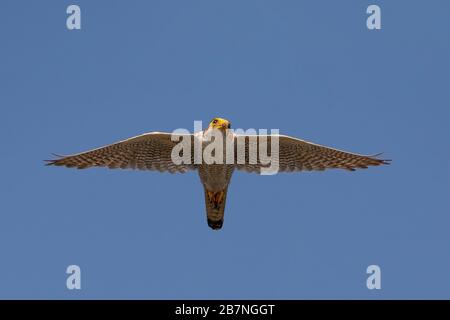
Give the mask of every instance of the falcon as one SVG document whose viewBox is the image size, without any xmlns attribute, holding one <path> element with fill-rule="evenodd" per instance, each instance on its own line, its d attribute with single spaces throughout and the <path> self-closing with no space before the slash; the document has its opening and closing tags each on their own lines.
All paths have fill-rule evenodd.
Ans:
<svg viewBox="0 0 450 320">
<path fill-rule="evenodd" d="M 221 118 L 213 118 L 207 129 L 193 134 L 188 133 L 181 134 L 158 132 L 147 133 L 95 149 L 80 153 L 66 156 L 60 156 L 56 159 L 46 160 L 48 165 L 71 167 L 81 169 L 93 167 L 107 167 L 111 169 L 123 169 L 156 170 L 161 172 L 182 173 L 192 170 L 197 170 L 204 189 L 207 222 L 210 228 L 217 230 L 222 228 L 224 220 L 224 212 L 229 184 L 234 170 L 238 170 L 262 174 L 269 164 L 261 157 L 262 143 L 266 143 L 265 149 L 271 156 L 277 168 L 276 172 L 291 172 L 321 170 L 335 168 L 353 171 L 357 169 L 365 169 L 369 167 L 389 164 L 390 160 L 378 158 L 379 154 L 373 155 L 362 155 L 348 152 L 316 144 L 285 135 L 262 135 L 236 134 L 231 128 L 231 124 L 228 120 Z M 200 156 L 220 137 L 225 138 L 219 144 L 223 143 L 223 148 L 213 148 L 211 154 L 213 158 L 222 152 L 227 161 L 209 161 L 196 158 L 200 145 Z M 180 148 L 180 140 L 186 143 L 187 148 Z M 232 149 L 227 147 L 225 142 L 231 142 Z M 179 156 L 185 160 L 180 161 Z"/>
</svg>

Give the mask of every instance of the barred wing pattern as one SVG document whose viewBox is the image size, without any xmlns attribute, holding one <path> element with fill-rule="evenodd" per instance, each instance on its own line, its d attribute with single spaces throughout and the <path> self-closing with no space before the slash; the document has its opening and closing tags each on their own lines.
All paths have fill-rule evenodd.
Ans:
<svg viewBox="0 0 450 320">
<path fill-rule="evenodd" d="M 338 168 L 353 171 L 360 168 L 364 169 L 370 166 L 377 166 L 385 164 L 389 164 L 390 160 L 386 160 L 377 158 L 378 155 L 361 155 L 331 148 L 284 135 L 278 135 L 279 139 L 279 172 L 306 171 L 317 170 L 321 171 L 330 168 Z M 235 135 L 235 158 L 237 162 L 238 139 L 245 139 L 245 163 L 241 164 L 237 163 L 236 168 L 244 171 L 257 173 L 261 173 L 261 168 L 268 167 L 268 165 L 263 165 L 259 158 L 259 142 L 261 137 L 267 140 L 267 153 L 270 158 L 271 152 L 271 136 L 257 136 L 258 158 L 255 164 L 250 163 L 249 158 L 250 144 L 252 140 L 256 142 L 255 136 L 251 136 Z"/>
<path fill-rule="evenodd" d="M 128 168 L 143 170 L 150 170 L 167 171 L 171 173 L 183 173 L 196 168 L 191 164 L 173 164 L 171 157 L 171 153 L 174 146 L 178 143 L 171 140 L 171 133 L 151 132 L 134 137 L 109 145 L 77 154 L 66 156 L 53 160 L 47 160 L 47 165 L 74 167 L 81 169 L 92 167 L 107 167 L 112 169 L 119 168 L 123 169 Z M 176 134 L 182 138 L 191 138 L 191 144 L 193 147 L 193 135 L 180 135 Z"/>
</svg>

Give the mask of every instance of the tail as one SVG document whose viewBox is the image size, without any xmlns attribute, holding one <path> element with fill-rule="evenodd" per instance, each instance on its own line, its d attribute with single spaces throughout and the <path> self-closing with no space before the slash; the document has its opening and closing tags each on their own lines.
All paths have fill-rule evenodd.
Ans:
<svg viewBox="0 0 450 320">
<path fill-rule="evenodd" d="M 218 192 L 213 192 L 209 191 L 204 187 L 207 220 L 208 224 L 213 230 L 218 230 L 222 228 L 224 219 L 224 212 L 226 200 L 227 192 L 227 187 L 223 190 Z"/>
</svg>

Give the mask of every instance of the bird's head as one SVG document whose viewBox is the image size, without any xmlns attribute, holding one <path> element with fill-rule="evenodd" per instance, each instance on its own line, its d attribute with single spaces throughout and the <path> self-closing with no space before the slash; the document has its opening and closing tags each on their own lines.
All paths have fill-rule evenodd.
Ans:
<svg viewBox="0 0 450 320">
<path fill-rule="evenodd" d="M 231 123 L 227 120 L 222 118 L 213 118 L 209 124 L 209 127 L 207 128 L 224 130 L 232 128 L 231 127 Z"/>
</svg>

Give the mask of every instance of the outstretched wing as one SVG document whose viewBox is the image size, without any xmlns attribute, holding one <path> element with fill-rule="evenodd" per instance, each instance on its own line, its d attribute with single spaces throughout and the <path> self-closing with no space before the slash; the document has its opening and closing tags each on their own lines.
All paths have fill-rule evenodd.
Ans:
<svg viewBox="0 0 450 320">
<path fill-rule="evenodd" d="M 284 135 L 277 135 L 279 142 L 279 171 L 283 172 L 300 171 L 305 170 L 309 171 L 314 170 L 324 170 L 330 168 L 338 168 L 353 171 L 359 168 L 366 168 L 370 166 L 376 166 L 385 164 L 389 164 L 390 160 L 379 159 L 376 155 L 361 155 L 331 148 Z M 271 139 L 275 136 L 267 135 L 268 136 L 235 135 L 235 154 L 236 162 L 238 159 L 238 144 L 240 139 L 245 145 L 245 163 L 236 165 L 237 169 L 250 172 L 261 173 L 261 168 L 269 166 L 260 161 L 259 152 L 259 143 L 262 137 L 263 141 L 267 141 L 267 154 L 271 157 Z M 251 163 L 249 152 L 255 149 L 249 148 L 250 144 L 258 146 L 258 154 L 256 163 Z M 272 157 L 274 162 L 276 157 Z"/>
<path fill-rule="evenodd" d="M 92 167 L 107 167 L 112 169 L 119 168 L 123 169 L 128 168 L 143 170 L 150 170 L 167 171 L 172 173 L 179 172 L 183 173 L 194 168 L 193 161 L 188 164 L 175 164 L 172 160 L 171 155 L 173 147 L 179 142 L 171 140 L 172 133 L 151 132 L 124 140 L 116 143 L 95 149 L 89 151 L 67 156 L 63 156 L 58 159 L 51 160 L 47 160 L 47 165 L 74 167 L 81 169 Z M 191 139 L 191 148 L 193 148 L 193 135 L 185 134 L 178 135 L 182 139 Z"/>
</svg>

